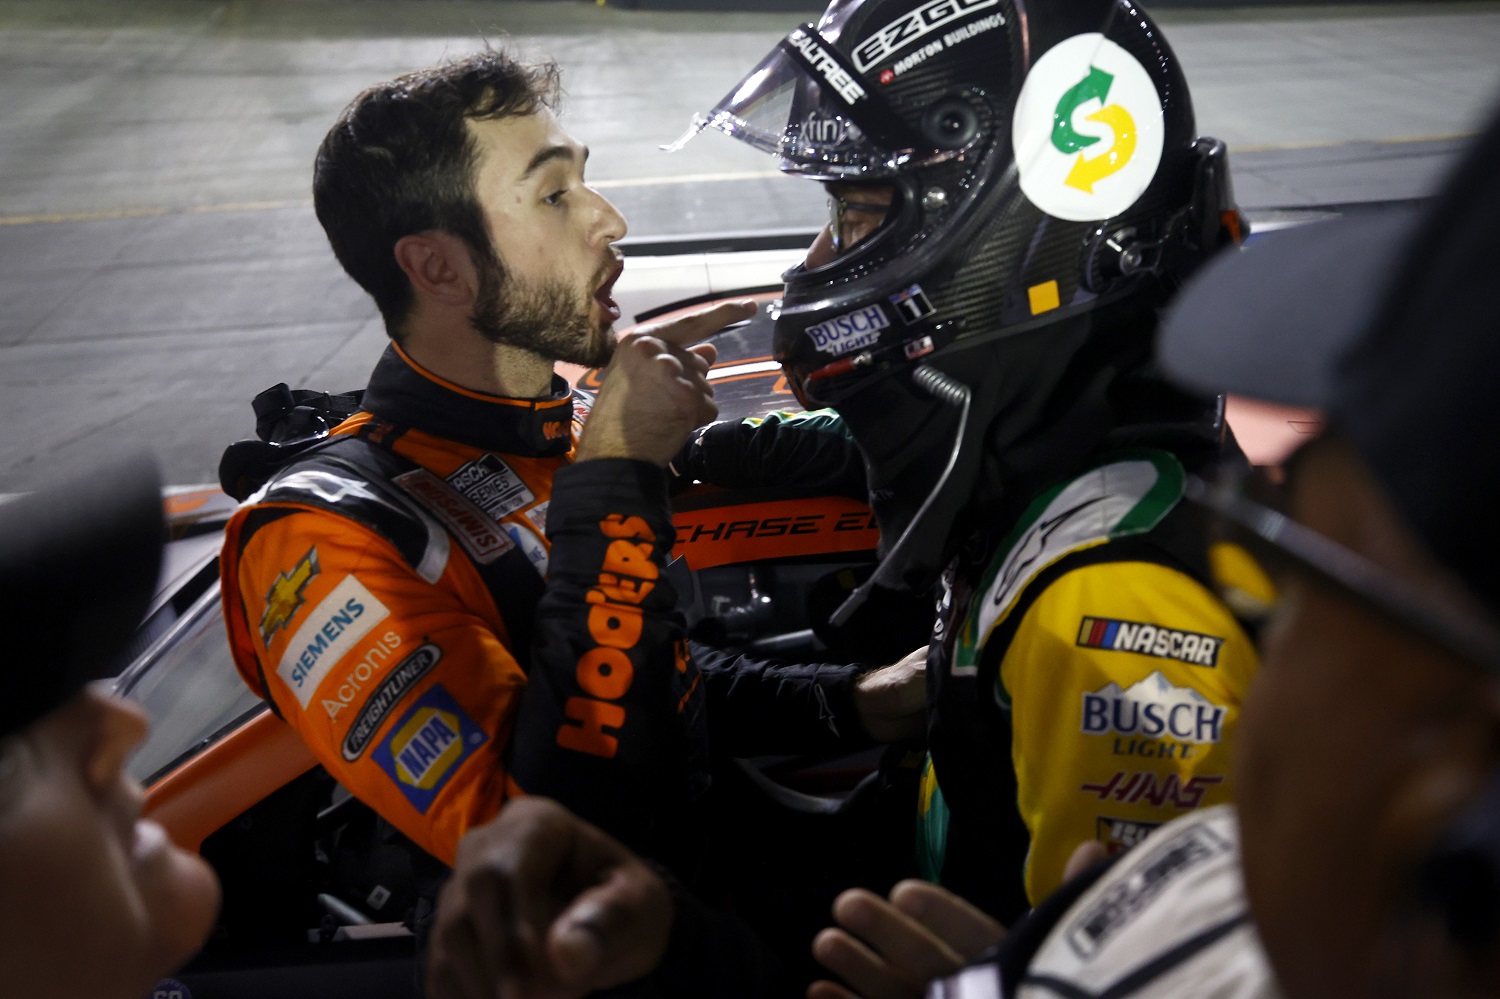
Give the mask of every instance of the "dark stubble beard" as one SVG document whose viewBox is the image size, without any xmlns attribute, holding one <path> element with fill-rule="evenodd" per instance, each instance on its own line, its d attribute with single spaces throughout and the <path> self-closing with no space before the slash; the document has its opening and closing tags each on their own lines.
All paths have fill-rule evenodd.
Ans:
<svg viewBox="0 0 1500 999">
<path fill-rule="evenodd" d="M 476 330 L 492 343 L 520 348 L 553 361 L 572 363 L 594 368 L 605 367 L 612 356 L 615 344 L 612 325 L 600 326 L 592 316 L 593 299 L 589 296 L 580 307 L 577 290 L 559 280 L 551 279 L 535 284 L 525 283 L 506 273 L 496 261 L 480 265 L 480 285 L 475 308 L 470 320 Z M 591 287 L 597 287 L 605 278 L 600 275 Z"/>
</svg>

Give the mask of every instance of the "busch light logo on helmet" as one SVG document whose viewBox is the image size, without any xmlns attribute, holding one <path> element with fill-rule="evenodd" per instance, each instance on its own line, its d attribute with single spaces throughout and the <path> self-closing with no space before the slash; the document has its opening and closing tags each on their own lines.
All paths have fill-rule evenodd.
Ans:
<svg viewBox="0 0 1500 999">
<path fill-rule="evenodd" d="M 807 332 L 818 351 L 836 356 L 872 345 L 879 341 L 879 332 L 891 325 L 882 308 L 877 303 L 836 317 L 825 322 L 808 328 Z"/>
<path fill-rule="evenodd" d="M 1167 738 L 1194 744 L 1216 744 L 1221 741 L 1227 708 L 1211 702 L 1196 690 L 1188 687 L 1177 687 L 1158 671 L 1124 690 L 1113 682 L 1095 692 L 1082 694 L 1081 733 L 1089 735 L 1115 734 L 1153 738 Z"/>
</svg>

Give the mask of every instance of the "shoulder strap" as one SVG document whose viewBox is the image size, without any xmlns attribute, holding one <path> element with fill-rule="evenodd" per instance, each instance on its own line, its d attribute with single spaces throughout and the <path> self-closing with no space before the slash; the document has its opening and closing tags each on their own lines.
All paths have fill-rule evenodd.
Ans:
<svg viewBox="0 0 1500 999">
<path fill-rule="evenodd" d="M 524 550 L 498 522 L 475 508 L 441 478 L 389 447 L 399 434 L 387 433 L 341 435 L 325 440 L 276 473 L 251 502 L 295 504 L 325 510 L 353 520 L 389 540 L 418 575 L 434 585 L 440 579 L 452 555 L 454 539 L 473 564 L 492 597 L 509 634 L 511 651 L 525 670 L 529 667 L 531 641 L 535 626 L 534 612 L 545 582 Z"/>
<path fill-rule="evenodd" d="M 1157 526 L 1147 533 L 1113 540 L 1072 553 L 1053 563 L 1033 578 L 1015 602 L 1009 614 L 983 642 L 985 665 L 998 665 L 999 658 L 1009 645 L 1030 607 L 1053 582 L 1072 571 L 1092 565 L 1115 562 L 1145 562 L 1161 565 L 1183 573 L 1211 590 L 1213 586 L 1207 564 L 1206 547 L 1199 522 L 1185 507 L 1179 506 L 1170 512 Z"/>
<path fill-rule="evenodd" d="M 253 503 L 290 503 L 325 510 L 352 520 L 388 539 L 421 577 L 434 584 L 445 570 L 451 547 L 446 530 L 391 484 L 396 477 L 419 466 L 407 459 L 355 435 L 343 435 L 327 440 L 276 472 L 265 486 L 247 501 Z"/>
<path fill-rule="evenodd" d="M 995 552 L 975 594 L 956 643 L 954 665 L 962 671 L 973 666 L 977 649 L 996 645 L 988 638 L 997 628 L 1014 627 L 1043 587 L 1037 584 L 1080 565 L 1117 559 L 1124 555 L 1119 543 L 1153 537 L 1179 507 L 1185 476 L 1182 465 L 1171 453 L 1154 449 L 1132 449 L 1106 455 L 1090 467 L 1039 495 Z M 1159 546 L 1149 540 L 1143 550 L 1155 551 Z M 1096 550 L 1106 545 L 1111 549 L 1107 555 Z"/>
</svg>

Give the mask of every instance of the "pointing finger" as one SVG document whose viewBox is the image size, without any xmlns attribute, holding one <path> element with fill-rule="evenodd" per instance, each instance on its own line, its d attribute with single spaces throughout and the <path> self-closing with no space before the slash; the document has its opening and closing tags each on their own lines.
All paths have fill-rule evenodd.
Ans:
<svg viewBox="0 0 1500 999">
<path fill-rule="evenodd" d="M 709 308 L 648 328 L 644 331 L 677 347 L 687 347 L 731 324 L 751 318 L 755 314 L 758 307 L 753 299 L 745 299 L 719 303 Z"/>
</svg>

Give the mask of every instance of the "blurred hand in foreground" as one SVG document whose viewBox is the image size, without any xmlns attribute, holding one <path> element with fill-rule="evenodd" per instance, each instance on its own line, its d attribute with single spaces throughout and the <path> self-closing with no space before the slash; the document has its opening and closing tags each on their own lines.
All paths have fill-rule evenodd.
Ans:
<svg viewBox="0 0 1500 999">
<path fill-rule="evenodd" d="M 427 995 L 434 999 L 573 999 L 644 976 L 656 966 L 666 951 L 674 914 L 670 891 L 663 879 L 623 845 L 554 802 L 536 797 L 509 801 L 495 820 L 468 833 L 460 843 L 454 873 L 440 895 L 427 968 Z"/>
<path fill-rule="evenodd" d="M 923 881 L 909 880 L 895 885 L 888 901 L 864 889 L 847 890 L 836 899 L 833 912 L 837 926 L 823 930 L 813 941 L 813 956 L 846 984 L 825 980 L 814 982 L 807 990 L 808 999 L 920 999 L 931 980 L 953 974 L 999 942 L 1006 932 L 998 922 L 948 890 Z"/>
</svg>

